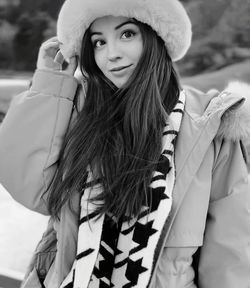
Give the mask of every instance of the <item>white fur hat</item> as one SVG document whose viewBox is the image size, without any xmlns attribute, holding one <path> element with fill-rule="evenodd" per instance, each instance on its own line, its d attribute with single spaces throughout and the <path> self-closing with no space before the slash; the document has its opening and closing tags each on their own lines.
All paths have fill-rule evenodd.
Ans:
<svg viewBox="0 0 250 288">
<path fill-rule="evenodd" d="M 191 22 L 182 4 L 177 0 L 65 0 L 58 17 L 57 28 L 58 40 L 62 42 L 61 49 L 63 56 L 67 59 L 74 55 L 80 55 L 81 42 L 85 32 L 92 22 L 96 19 L 101 17 L 110 15 L 115 16 L 122 16 L 136 19 L 141 22 L 150 25 L 164 41 L 169 54 L 173 61 L 177 61 L 183 57 L 187 51 L 191 43 L 192 32 L 191 31 Z"/>
</svg>

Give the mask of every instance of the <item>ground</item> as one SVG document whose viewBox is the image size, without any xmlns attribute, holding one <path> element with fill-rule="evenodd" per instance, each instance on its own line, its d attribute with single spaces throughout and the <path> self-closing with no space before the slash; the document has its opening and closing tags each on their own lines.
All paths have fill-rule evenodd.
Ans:
<svg viewBox="0 0 250 288">
<path fill-rule="evenodd" d="M 12 270 L 16 272 L 24 273 L 26 269 L 33 251 L 42 234 L 46 227 L 48 219 L 47 217 L 31 211 L 22 206 L 15 201 L 11 197 L 0 184 L 0 256 L 0 270 Z"/>
</svg>

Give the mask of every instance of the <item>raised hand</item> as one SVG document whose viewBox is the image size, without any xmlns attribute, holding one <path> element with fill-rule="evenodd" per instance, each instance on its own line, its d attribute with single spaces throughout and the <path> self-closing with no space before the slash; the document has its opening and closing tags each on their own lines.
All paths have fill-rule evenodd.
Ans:
<svg viewBox="0 0 250 288">
<path fill-rule="evenodd" d="M 52 37 L 43 43 L 40 48 L 39 51 L 37 63 L 37 68 L 39 69 L 43 69 L 55 71 L 60 71 L 69 75 L 74 75 L 77 65 L 77 58 L 74 56 L 69 59 L 66 61 L 63 57 L 60 51 L 60 42 L 59 42 L 57 37 Z"/>
</svg>

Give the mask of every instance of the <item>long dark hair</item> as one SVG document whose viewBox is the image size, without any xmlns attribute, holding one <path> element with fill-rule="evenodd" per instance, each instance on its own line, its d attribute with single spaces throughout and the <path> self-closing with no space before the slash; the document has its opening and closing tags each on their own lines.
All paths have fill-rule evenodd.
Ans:
<svg viewBox="0 0 250 288">
<path fill-rule="evenodd" d="M 150 205 L 148 189 L 153 172 L 160 158 L 162 131 L 167 117 L 177 103 L 180 89 L 177 75 L 163 41 L 148 25 L 136 22 L 142 34 L 143 42 L 143 52 L 138 64 L 128 82 L 120 89 L 116 88 L 102 73 L 95 62 L 93 49 L 90 37 L 90 31 L 87 30 L 82 42 L 82 50 L 80 63 L 82 72 L 88 83 L 88 87 L 84 107 L 79 113 L 76 123 L 66 136 L 61 151 L 58 169 L 48 199 L 48 207 L 51 214 L 58 217 L 60 210 L 65 203 L 70 203 L 70 199 L 74 193 L 81 193 L 85 187 L 88 167 L 92 170 L 95 180 L 100 182 L 103 187 L 103 192 L 96 197 L 89 200 L 95 203 L 103 203 L 96 206 L 96 212 L 99 216 L 105 213 L 110 213 L 119 220 L 125 215 L 131 218 L 139 214 L 143 205 Z"/>
</svg>

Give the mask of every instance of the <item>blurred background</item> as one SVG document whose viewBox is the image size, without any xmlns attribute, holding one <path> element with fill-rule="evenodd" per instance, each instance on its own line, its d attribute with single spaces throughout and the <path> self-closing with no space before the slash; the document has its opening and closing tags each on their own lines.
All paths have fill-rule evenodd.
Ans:
<svg viewBox="0 0 250 288">
<path fill-rule="evenodd" d="M 193 24 L 193 40 L 192 45 L 185 58 L 176 63 L 182 82 L 203 90 L 207 90 L 211 88 L 223 89 L 230 80 L 237 79 L 250 83 L 250 0 L 181 0 L 186 8 Z M 28 88 L 36 65 L 38 50 L 42 42 L 56 34 L 56 21 L 59 10 L 64 1 L 60 0 L 0 0 L 0 123 L 5 115 L 12 97 L 18 93 Z M 22 274 L 25 270 L 32 252 L 46 225 L 47 218 L 29 211 L 13 201 L 1 185 L 0 188 L 0 271 L 14 270 Z"/>
<path fill-rule="evenodd" d="M 196 75 L 195 74 L 214 71 L 236 63 L 242 62 L 250 58 L 250 0 L 215 0 L 211 1 L 197 0 L 181 0 L 187 9 L 193 24 L 193 42 L 192 46 L 184 60 L 177 63 L 181 74 L 184 76 Z M 5 74 L 4 70 L 30 71 L 34 71 L 39 46 L 43 41 L 56 34 L 56 19 L 63 0 L 0 0 L 0 62 L 1 74 Z"/>
</svg>

